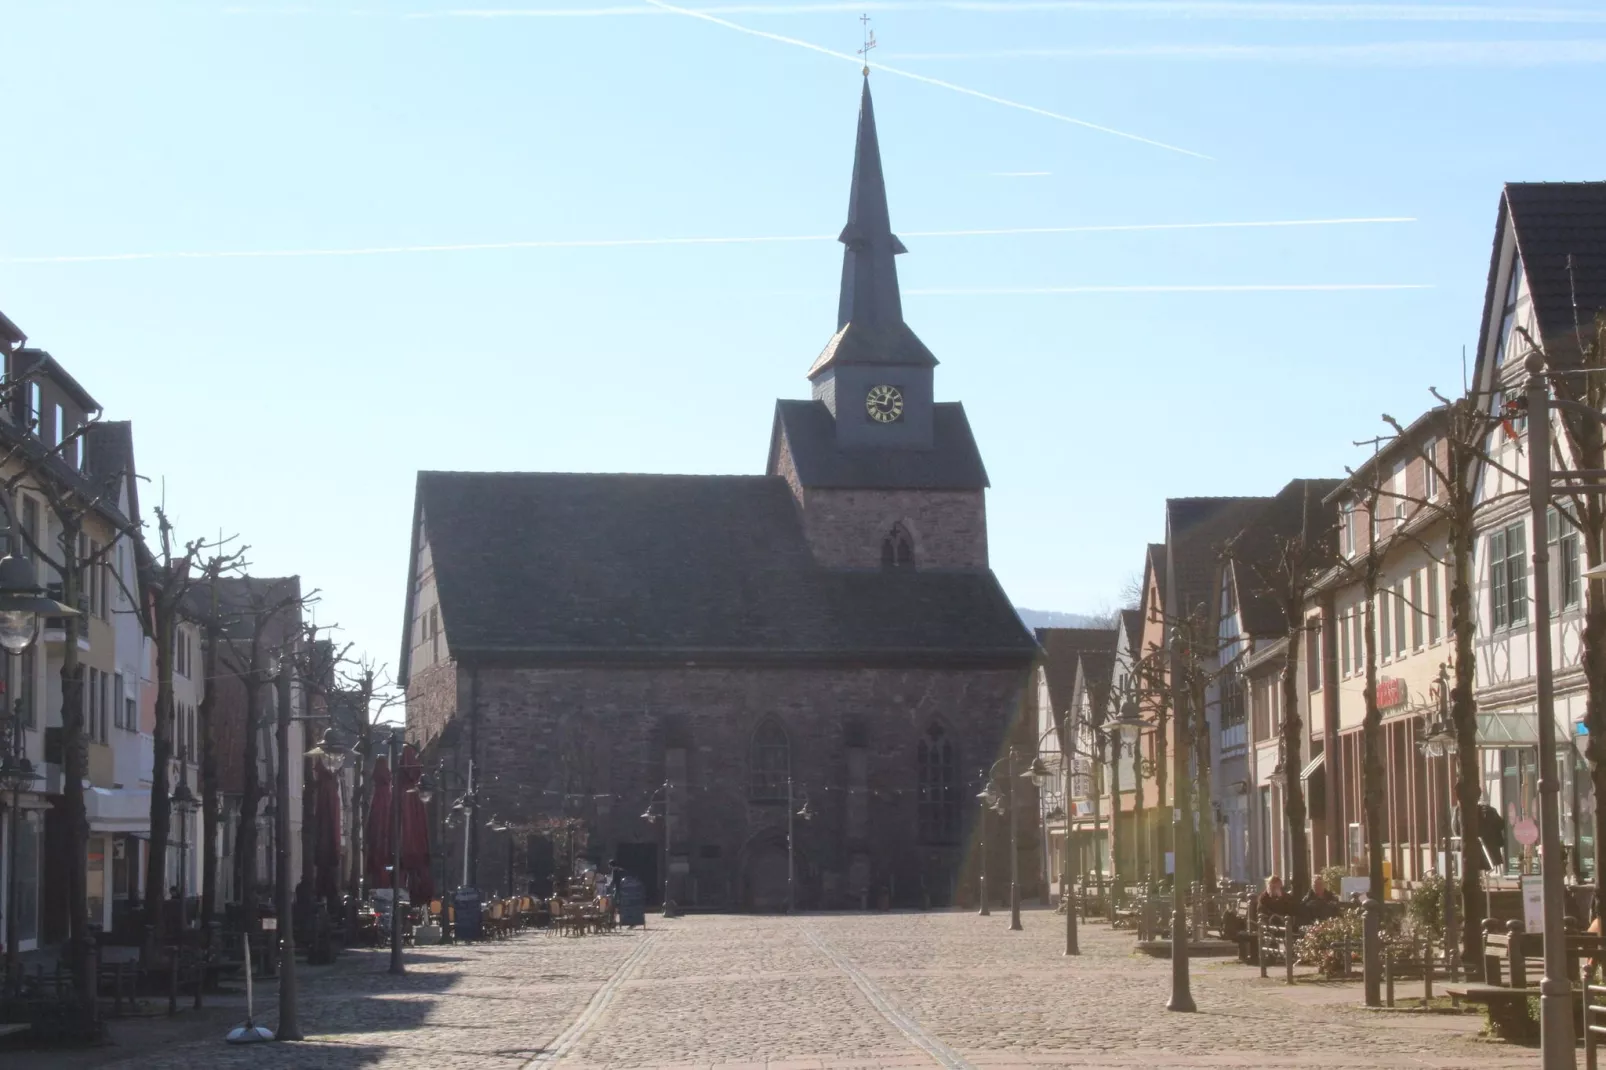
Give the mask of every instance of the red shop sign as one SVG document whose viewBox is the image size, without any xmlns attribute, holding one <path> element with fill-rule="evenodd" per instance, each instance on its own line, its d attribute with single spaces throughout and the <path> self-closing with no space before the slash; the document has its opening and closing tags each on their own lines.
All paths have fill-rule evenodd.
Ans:
<svg viewBox="0 0 1606 1070">
<path fill-rule="evenodd" d="M 1402 679 L 1385 677 L 1379 680 L 1377 687 L 1377 705 L 1380 710 L 1388 710 L 1405 704 L 1408 698 L 1406 682 Z"/>
</svg>

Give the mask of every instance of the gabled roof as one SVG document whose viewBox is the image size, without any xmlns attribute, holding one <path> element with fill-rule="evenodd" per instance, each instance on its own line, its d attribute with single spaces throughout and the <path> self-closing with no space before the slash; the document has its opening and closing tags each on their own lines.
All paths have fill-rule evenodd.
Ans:
<svg viewBox="0 0 1606 1070">
<path fill-rule="evenodd" d="M 775 473 L 783 436 L 789 448 L 799 481 L 804 487 L 903 489 L 984 489 L 990 484 L 962 404 L 956 402 L 933 404 L 933 441 L 930 449 L 883 449 L 839 445 L 834 417 L 822 400 L 781 400 L 777 402 L 767 471 Z"/>
<path fill-rule="evenodd" d="M 37 377 L 47 378 L 61 389 L 76 404 L 87 412 L 101 412 L 101 405 L 46 351 L 32 348 L 23 348 L 16 351 L 14 374 L 17 380 L 32 373 Z"/>
<path fill-rule="evenodd" d="M 1253 517 L 1272 500 L 1266 497 L 1208 497 L 1167 499 L 1167 557 L 1174 603 L 1167 599 L 1168 610 L 1187 616 L 1203 605 L 1210 614 L 1218 593 L 1215 584 L 1226 542 L 1240 532 Z"/>
<path fill-rule="evenodd" d="M 1549 351 L 1569 349 L 1576 324 L 1588 333 L 1596 312 L 1606 308 L 1606 182 L 1508 183 L 1503 187 L 1491 262 L 1479 354 L 1485 352 L 1490 322 L 1498 316 L 1501 293 L 1498 282 L 1505 223 L 1509 218 L 1530 292 L 1542 342 Z"/>
<path fill-rule="evenodd" d="M 99 492 L 104 501 L 114 509 L 122 510 L 121 495 L 125 491 L 128 499 L 126 519 L 136 526 L 142 522 L 138 500 L 138 484 L 131 421 L 98 421 L 87 426 L 83 438 L 84 461 L 83 475 Z"/>
<path fill-rule="evenodd" d="M 1035 630 L 1036 639 L 1043 650 L 1043 664 L 1056 720 L 1060 720 L 1071 707 L 1075 694 L 1077 663 L 1085 654 L 1108 654 L 1112 664 L 1117 637 L 1116 629 L 1088 628 L 1040 628 Z"/>
<path fill-rule="evenodd" d="M 1284 540 L 1299 536 L 1302 530 L 1313 549 L 1321 539 L 1323 555 L 1312 554 L 1313 562 L 1331 558 L 1336 552 L 1336 508 L 1330 497 L 1343 480 L 1329 478 L 1321 479 L 1293 479 L 1245 524 L 1234 541 L 1232 574 L 1236 585 L 1242 631 L 1248 636 L 1267 638 L 1285 634 L 1287 627 L 1276 592 L 1266 589 L 1253 565 L 1269 571 L 1277 569 L 1277 556 Z"/>
<path fill-rule="evenodd" d="M 9 350 L 19 347 L 26 342 L 26 336 L 18 326 L 0 311 L 0 347 Z"/>
<path fill-rule="evenodd" d="M 1124 609 L 1120 611 L 1121 617 L 1121 627 L 1125 631 L 1128 652 L 1137 652 L 1141 644 L 1141 638 L 1143 623 L 1142 609 Z"/>
<path fill-rule="evenodd" d="M 414 526 L 428 539 L 447 644 L 453 657 L 541 663 L 744 660 L 1029 665 L 1038 649 L 990 571 L 830 570 L 818 565 L 810 551 L 790 489 L 780 477 L 420 472 Z"/>
<path fill-rule="evenodd" d="M 1099 651 L 1084 651 L 1078 656 L 1077 688 L 1087 690 L 1089 707 L 1095 716 L 1095 723 L 1100 723 L 1113 713 L 1107 708 L 1115 661 L 1113 642 L 1110 649 Z"/>
<path fill-rule="evenodd" d="M 1325 502 L 1336 505 L 1352 491 L 1380 485 L 1375 473 L 1381 465 L 1391 464 L 1402 458 L 1409 460 L 1419 457 L 1418 447 L 1426 440 L 1443 435 L 1449 414 L 1448 406 L 1439 405 L 1424 412 L 1404 428 L 1404 433 L 1394 437 L 1353 469 L 1349 476 L 1336 481 L 1326 493 Z"/>
</svg>

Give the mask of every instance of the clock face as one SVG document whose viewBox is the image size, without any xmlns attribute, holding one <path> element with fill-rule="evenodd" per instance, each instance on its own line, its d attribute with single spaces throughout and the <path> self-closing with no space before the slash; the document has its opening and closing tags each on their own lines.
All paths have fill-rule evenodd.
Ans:
<svg viewBox="0 0 1606 1070">
<path fill-rule="evenodd" d="M 904 404 L 903 395 L 897 387 L 889 385 L 877 385 L 871 387 L 866 397 L 866 409 L 871 419 L 881 423 L 891 423 L 900 419 L 903 413 Z"/>
</svg>

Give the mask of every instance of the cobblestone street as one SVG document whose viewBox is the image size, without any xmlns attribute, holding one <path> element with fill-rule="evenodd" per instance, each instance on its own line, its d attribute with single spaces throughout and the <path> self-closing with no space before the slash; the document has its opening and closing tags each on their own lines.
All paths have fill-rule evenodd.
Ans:
<svg viewBox="0 0 1606 1070">
<path fill-rule="evenodd" d="M 1026 911 L 1024 933 L 1011 933 L 1003 911 L 985 919 L 964 913 L 650 919 L 650 929 L 578 940 L 531 932 L 502 943 L 409 950 L 407 978 L 390 978 L 382 953 L 349 954 L 331 971 L 308 974 L 303 995 L 304 1044 L 230 1048 L 220 1043 L 221 1028 L 136 1050 L 138 1026 L 123 1026 L 131 1047 L 102 1053 L 93 1066 L 152 1069 L 208 1066 L 461 1068 L 744 1067 L 1272 1067 L 1532 1067 L 1538 1052 L 1480 1039 L 1480 1017 L 1371 1012 L 1358 1008 L 1359 986 L 1283 985 L 1234 962 L 1200 961 L 1194 971 L 1195 1016 L 1166 1013 L 1170 964 L 1129 954 L 1133 938 L 1095 926 L 1083 930 L 1083 956 L 1061 957 L 1062 919 L 1046 911 Z M 271 1003 L 258 1017 L 270 1026 L 276 1018 Z"/>
</svg>

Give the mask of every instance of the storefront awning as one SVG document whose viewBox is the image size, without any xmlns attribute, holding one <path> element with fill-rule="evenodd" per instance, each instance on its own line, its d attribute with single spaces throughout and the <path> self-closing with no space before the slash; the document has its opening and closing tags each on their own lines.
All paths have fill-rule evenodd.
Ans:
<svg viewBox="0 0 1606 1070">
<path fill-rule="evenodd" d="M 1325 751 L 1307 763 L 1301 772 L 1301 781 L 1309 781 L 1313 775 L 1323 768 L 1325 757 Z"/>
<path fill-rule="evenodd" d="M 91 832 L 116 832 L 149 834 L 150 794 L 148 790 L 91 788 L 85 791 L 85 808 Z"/>
</svg>

